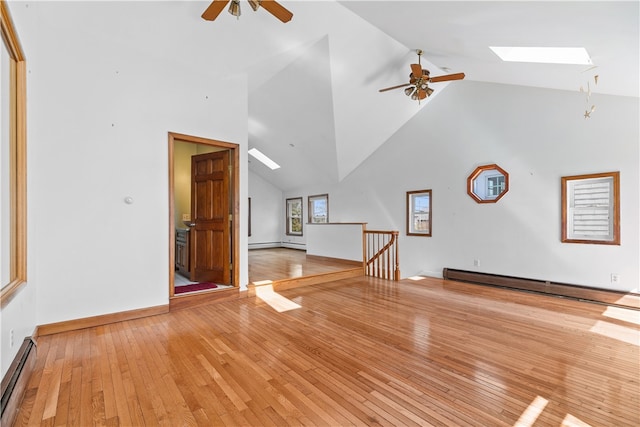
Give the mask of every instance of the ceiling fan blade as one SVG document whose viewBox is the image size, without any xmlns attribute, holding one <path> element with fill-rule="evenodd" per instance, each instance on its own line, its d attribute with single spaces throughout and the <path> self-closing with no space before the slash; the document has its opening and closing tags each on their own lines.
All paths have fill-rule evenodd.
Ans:
<svg viewBox="0 0 640 427">
<path fill-rule="evenodd" d="M 206 20 L 211 21 L 215 20 L 221 12 L 226 6 L 230 0 L 213 0 L 212 2 L 202 14 L 202 18 Z"/>
<path fill-rule="evenodd" d="M 418 100 L 421 100 L 427 98 L 427 92 L 424 90 L 420 89 L 417 94 L 418 98 Z"/>
<path fill-rule="evenodd" d="M 437 76 L 429 79 L 429 82 L 436 83 L 434 82 L 439 82 L 464 79 L 465 75 L 464 73 L 457 73 L 453 74 L 445 75 L 441 76 Z"/>
<path fill-rule="evenodd" d="M 410 84 L 412 83 L 407 83 L 405 84 L 399 85 L 382 89 L 379 90 L 379 92 L 382 92 L 395 89 L 404 87 L 412 85 Z"/>
<path fill-rule="evenodd" d="M 260 4 L 261 6 L 278 19 L 284 23 L 289 22 L 292 18 L 293 14 L 288 10 L 274 0 L 262 0 Z"/>
<path fill-rule="evenodd" d="M 422 69 L 420 64 L 412 64 L 410 65 L 412 73 L 415 78 L 419 78 L 423 73 L 422 74 Z"/>
</svg>

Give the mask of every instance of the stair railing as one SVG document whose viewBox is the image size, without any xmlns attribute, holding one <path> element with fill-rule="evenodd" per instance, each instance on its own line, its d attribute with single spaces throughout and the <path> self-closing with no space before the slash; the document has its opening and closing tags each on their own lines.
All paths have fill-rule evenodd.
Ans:
<svg viewBox="0 0 640 427">
<path fill-rule="evenodd" d="M 398 231 L 386 231 L 366 230 L 363 230 L 363 244 L 365 268 L 365 275 L 384 279 L 397 281 L 400 280 L 399 258 L 398 249 Z"/>
</svg>

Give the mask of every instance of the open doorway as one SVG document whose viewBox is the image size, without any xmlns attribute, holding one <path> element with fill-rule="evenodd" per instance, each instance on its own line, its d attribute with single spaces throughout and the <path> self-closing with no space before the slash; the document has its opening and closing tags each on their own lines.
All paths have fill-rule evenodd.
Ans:
<svg viewBox="0 0 640 427">
<path fill-rule="evenodd" d="M 238 144 L 169 132 L 169 252 L 170 256 L 169 291 L 170 298 L 187 293 L 214 291 L 239 287 L 238 259 L 239 225 L 239 148 Z M 181 285 L 194 284 L 187 289 Z"/>
</svg>

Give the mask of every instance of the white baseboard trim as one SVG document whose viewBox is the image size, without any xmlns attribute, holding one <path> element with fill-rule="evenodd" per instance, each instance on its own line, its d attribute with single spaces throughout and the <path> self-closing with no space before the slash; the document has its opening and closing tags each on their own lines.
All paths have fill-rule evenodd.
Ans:
<svg viewBox="0 0 640 427">
<path fill-rule="evenodd" d="M 262 242 L 260 243 L 248 243 L 248 250 L 255 249 L 282 248 L 286 248 L 302 250 L 306 250 L 306 243 L 284 242 Z"/>
<path fill-rule="evenodd" d="M 287 242 L 283 242 L 281 246 L 281 247 L 293 249 L 306 250 L 306 244 L 300 243 Z"/>
<path fill-rule="evenodd" d="M 250 243 L 248 244 L 248 248 L 249 250 L 254 249 L 258 249 L 277 248 L 282 247 L 282 243 L 280 242 L 265 242 L 263 243 Z"/>
</svg>

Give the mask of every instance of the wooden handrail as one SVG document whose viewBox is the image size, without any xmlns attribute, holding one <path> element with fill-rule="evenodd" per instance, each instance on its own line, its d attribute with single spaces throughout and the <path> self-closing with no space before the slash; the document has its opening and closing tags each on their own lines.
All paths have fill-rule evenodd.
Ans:
<svg viewBox="0 0 640 427">
<path fill-rule="evenodd" d="M 365 275 L 396 281 L 400 279 L 398 244 L 399 231 L 363 230 L 363 244 L 365 271 Z"/>
</svg>

